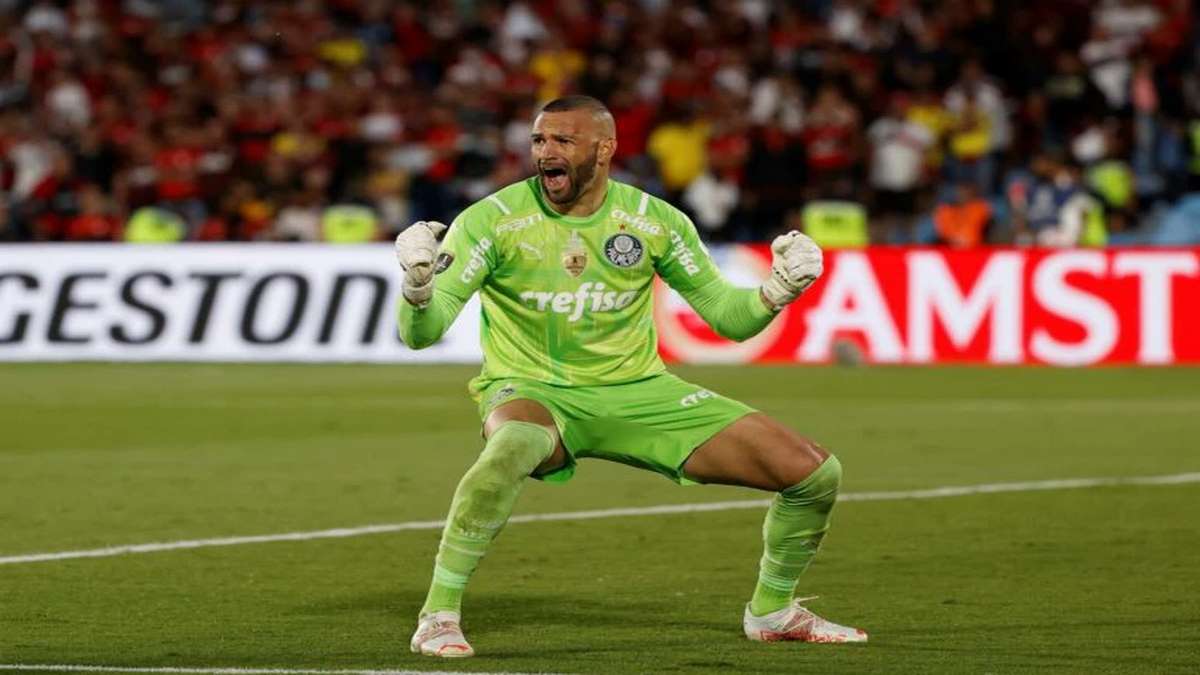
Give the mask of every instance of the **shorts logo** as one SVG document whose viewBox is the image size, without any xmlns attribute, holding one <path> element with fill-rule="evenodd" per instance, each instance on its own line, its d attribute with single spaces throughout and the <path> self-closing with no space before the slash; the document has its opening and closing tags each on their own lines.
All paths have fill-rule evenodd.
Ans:
<svg viewBox="0 0 1200 675">
<path fill-rule="evenodd" d="M 619 233 L 611 237 L 605 242 L 604 249 L 605 257 L 613 264 L 619 267 L 631 267 L 636 264 L 642 259 L 644 248 L 640 240 L 636 237 L 627 233 Z"/>
<path fill-rule="evenodd" d="M 699 404 L 702 400 L 712 398 L 716 396 L 714 393 L 706 389 L 701 389 L 694 393 L 681 398 L 680 405 L 683 407 L 690 407 Z"/>
</svg>

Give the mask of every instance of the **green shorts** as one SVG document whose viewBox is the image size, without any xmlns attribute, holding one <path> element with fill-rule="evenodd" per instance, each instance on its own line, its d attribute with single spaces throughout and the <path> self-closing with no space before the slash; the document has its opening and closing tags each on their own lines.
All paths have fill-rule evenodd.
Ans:
<svg viewBox="0 0 1200 675">
<path fill-rule="evenodd" d="M 657 472 L 681 484 L 695 484 L 682 474 L 682 466 L 697 447 L 739 418 L 756 411 L 743 403 L 729 399 L 667 373 L 641 380 L 615 385 L 564 387 L 526 379 L 500 379 L 488 384 L 479 395 L 479 412 L 483 421 L 498 406 L 514 400 L 527 399 L 540 403 L 549 410 L 554 419 L 568 456 L 565 466 L 535 478 L 552 482 L 565 482 L 574 475 L 577 459 L 591 457 L 606 459 Z"/>
</svg>

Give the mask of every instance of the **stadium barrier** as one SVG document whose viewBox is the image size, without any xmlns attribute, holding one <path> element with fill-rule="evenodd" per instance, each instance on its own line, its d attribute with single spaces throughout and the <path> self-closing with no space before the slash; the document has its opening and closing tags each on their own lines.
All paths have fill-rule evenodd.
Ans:
<svg viewBox="0 0 1200 675">
<path fill-rule="evenodd" d="M 958 251 L 922 248 L 879 248 L 828 253 L 825 278 L 758 337 L 739 344 L 718 339 L 676 294 L 657 284 L 656 318 L 662 354 L 670 360 L 693 362 L 822 362 L 844 353 L 876 363 L 1039 363 L 1059 365 L 1200 363 L 1200 248 L 1154 249 L 985 249 Z M 478 362 L 478 304 L 473 299 L 445 339 L 424 351 L 409 350 L 397 338 L 393 320 L 399 279 L 390 245 L 224 244 L 149 246 L 51 244 L 0 246 L 0 360 Z M 735 282 L 752 287 L 768 272 L 769 251 L 762 245 L 711 246 L 716 263 Z"/>
</svg>

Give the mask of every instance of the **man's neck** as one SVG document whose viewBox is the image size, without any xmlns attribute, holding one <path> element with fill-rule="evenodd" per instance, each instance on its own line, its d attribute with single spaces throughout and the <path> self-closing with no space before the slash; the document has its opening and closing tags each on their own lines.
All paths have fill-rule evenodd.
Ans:
<svg viewBox="0 0 1200 675">
<path fill-rule="evenodd" d="M 550 209 L 561 215 L 576 217 L 587 217 L 596 213 L 603 204 L 607 196 L 608 182 L 607 176 L 596 175 L 588 187 L 575 201 L 568 204 L 556 204 L 548 199 L 544 199 Z"/>
</svg>

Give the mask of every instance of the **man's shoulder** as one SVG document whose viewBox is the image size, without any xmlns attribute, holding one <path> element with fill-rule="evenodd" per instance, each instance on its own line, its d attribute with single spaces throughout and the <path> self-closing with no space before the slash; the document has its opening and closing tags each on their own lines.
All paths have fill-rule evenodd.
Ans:
<svg viewBox="0 0 1200 675">
<path fill-rule="evenodd" d="M 507 185 L 482 200 L 495 206 L 506 216 L 532 212 L 542 210 L 534 192 L 535 186 L 531 177 Z"/>
<path fill-rule="evenodd" d="M 493 230 L 507 221 L 523 218 L 535 213 L 540 213 L 540 208 L 530 186 L 528 179 L 510 184 L 475 202 L 463 210 L 455 220 L 460 223 L 468 223 L 472 226 Z"/>
<path fill-rule="evenodd" d="M 613 209 L 622 211 L 626 217 L 639 218 L 662 224 L 672 223 L 679 220 L 686 220 L 686 216 L 683 211 L 669 202 L 637 187 L 614 180 L 612 184 L 617 193 L 613 202 Z"/>
</svg>

